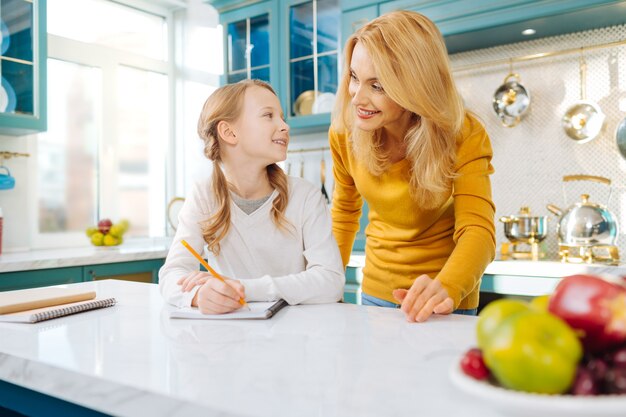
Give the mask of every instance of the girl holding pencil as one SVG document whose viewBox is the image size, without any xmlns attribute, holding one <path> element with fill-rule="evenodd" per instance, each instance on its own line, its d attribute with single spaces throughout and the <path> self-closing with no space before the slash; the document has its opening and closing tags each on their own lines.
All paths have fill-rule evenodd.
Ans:
<svg viewBox="0 0 626 417">
<path fill-rule="evenodd" d="M 285 123 L 278 98 L 270 85 L 258 80 L 245 80 L 218 88 L 206 101 L 198 121 L 198 133 L 204 144 L 204 155 L 213 162 L 213 172 L 209 179 L 196 183 L 179 214 L 179 224 L 165 263 L 159 273 L 159 283 L 162 294 L 166 301 L 179 307 L 196 306 L 205 314 L 229 313 L 242 307 L 242 301 L 272 301 L 282 298 L 290 304 L 336 302 L 341 300 L 345 278 L 341 258 L 331 230 L 330 214 L 319 189 L 302 179 L 287 176 L 276 163 L 286 159 L 290 127 Z M 208 261 L 224 279 L 215 279 L 209 272 L 199 271 L 199 262 L 183 244 L 183 239 L 196 251 L 208 255 Z"/>
</svg>

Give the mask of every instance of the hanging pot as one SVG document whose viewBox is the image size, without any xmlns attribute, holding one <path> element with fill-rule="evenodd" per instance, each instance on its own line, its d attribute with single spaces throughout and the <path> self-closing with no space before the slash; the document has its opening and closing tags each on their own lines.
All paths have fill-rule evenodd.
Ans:
<svg viewBox="0 0 626 417">
<path fill-rule="evenodd" d="M 586 100 L 586 73 L 587 67 L 581 50 L 580 67 L 580 100 L 576 102 L 567 109 L 562 120 L 562 124 L 565 131 L 568 136 L 579 143 L 586 143 L 596 138 L 601 131 L 605 118 L 605 116 L 598 104 L 592 101 Z"/>
<path fill-rule="evenodd" d="M 588 194 L 583 194 L 580 201 L 571 206 L 565 211 L 552 204 L 547 205 L 547 209 L 559 217 L 557 229 L 559 244 L 575 247 L 588 247 L 600 245 L 614 245 L 618 235 L 618 225 L 613 214 L 603 205 L 591 202 Z M 563 182 L 575 181 L 580 180 L 597 182 L 610 186 L 611 181 L 603 177 L 583 175 L 572 175 L 563 177 Z"/>
<path fill-rule="evenodd" d="M 618 125 L 615 133 L 616 143 L 618 147 L 619 152 L 624 159 L 626 159 L 626 117 L 624 117 Z"/>
<path fill-rule="evenodd" d="M 522 116 L 528 109 L 530 102 L 530 94 L 522 84 L 519 74 L 509 73 L 505 79 L 503 84 L 499 87 L 494 94 L 492 103 L 495 112 L 504 127 L 515 127 L 520 121 Z"/>
</svg>

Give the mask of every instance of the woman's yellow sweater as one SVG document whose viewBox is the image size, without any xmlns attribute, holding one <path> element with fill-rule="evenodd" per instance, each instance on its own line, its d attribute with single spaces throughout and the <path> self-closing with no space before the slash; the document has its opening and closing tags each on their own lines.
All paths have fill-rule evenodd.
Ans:
<svg viewBox="0 0 626 417">
<path fill-rule="evenodd" d="M 454 308 L 476 308 L 478 304 L 480 280 L 485 269 L 495 256 L 494 204 L 491 197 L 490 175 L 494 171 L 491 164 L 492 150 L 489 138 L 480 122 L 468 114 L 458 142 L 455 166 L 456 175 L 450 196 L 440 208 L 424 210 L 409 196 L 409 161 L 405 159 L 394 164 L 380 177 L 372 176 L 352 153 L 350 141 L 345 135 L 330 131 L 330 145 L 333 156 L 335 185 L 332 208 L 333 230 L 345 266 L 348 261 L 359 225 L 363 197 L 369 205 L 369 223 L 366 229 L 366 260 L 363 272 L 363 292 L 391 302 L 397 302 L 392 295 L 392 290 L 399 288 L 409 289 L 416 277 L 425 274 L 439 279 L 454 302 Z"/>
</svg>

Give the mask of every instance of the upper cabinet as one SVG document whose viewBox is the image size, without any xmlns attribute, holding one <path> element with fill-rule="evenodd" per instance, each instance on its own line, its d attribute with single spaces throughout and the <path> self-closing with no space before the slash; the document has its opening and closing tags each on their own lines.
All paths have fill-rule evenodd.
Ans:
<svg viewBox="0 0 626 417">
<path fill-rule="evenodd" d="M 626 1 L 604 0 L 475 0 L 471 1 L 457 0 L 395 0 L 380 3 L 380 15 L 396 10 L 411 10 L 419 12 L 427 16 L 436 23 L 444 36 L 449 53 L 453 53 L 562 34 L 619 24 L 623 24 L 626 13 Z M 536 32 L 530 36 L 521 33 L 527 29 L 532 29 Z"/>
<path fill-rule="evenodd" d="M 281 60 L 281 72 L 286 77 L 281 77 L 280 94 L 287 113 L 287 120 L 293 130 L 301 131 L 327 128 L 330 122 L 330 113 L 334 103 L 339 77 L 338 57 L 340 46 L 340 35 L 339 28 L 340 12 L 338 0 L 286 0 L 281 2 L 281 11 L 284 11 L 282 23 L 280 50 L 288 53 Z"/>
<path fill-rule="evenodd" d="M 46 61 L 47 57 L 45 0 L 0 0 L 0 134 L 11 135 L 22 135 L 46 130 Z"/>
<path fill-rule="evenodd" d="M 222 79 L 222 83 L 233 83 L 245 79 L 257 78 L 277 86 L 278 79 L 279 51 L 275 45 L 278 41 L 278 6 L 276 2 L 266 1 L 246 7 L 233 10 L 220 15 L 220 21 L 224 29 L 224 66 L 225 72 Z"/>
<path fill-rule="evenodd" d="M 365 0 L 205 0 L 218 9 L 225 34 L 225 74 L 222 82 L 231 82 L 253 77 L 269 80 L 279 95 L 287 119 L 294 133 L 326 130 L 330 123 L 330 114 L 334 101 L 340 73 L 342 48 L 349 35 L 369 21 L 390 11 L 403 9 L 420 12 L 432 19 L 441 30 L 450 53 L 463 51 L 619 24 L 623 24 L 626 13 L 626 1 L 586 0 L 402 0 L 385 1 Z M 522 35 L 524 29 L 533 29 L 537 32 L 531 36 Z"/>
</svg>

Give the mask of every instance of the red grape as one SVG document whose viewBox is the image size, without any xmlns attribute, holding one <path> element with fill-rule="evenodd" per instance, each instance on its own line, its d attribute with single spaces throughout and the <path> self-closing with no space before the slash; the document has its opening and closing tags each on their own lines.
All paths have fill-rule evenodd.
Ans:
<svg viewBox="0 0 626 417">
<path fill-rule="evenodd" d="M 592 371 L 585 367 L 579 366 L 571 391 L 573 395 L 580 396 L 584 396 L 597 395 L 599 392 L 599 386 L 596 379 L 594 377 Z"/>
<path fill-rule="evenodd" d="M 490 372 L 484 362 L 482 352 L 479 348 L 471 348 L 466 352 L 461 361 L 461 367 L 464 373 L 471 377 L 476 379 L 481 380 L 488 378 L 490 374 Z"/>
</svg>

